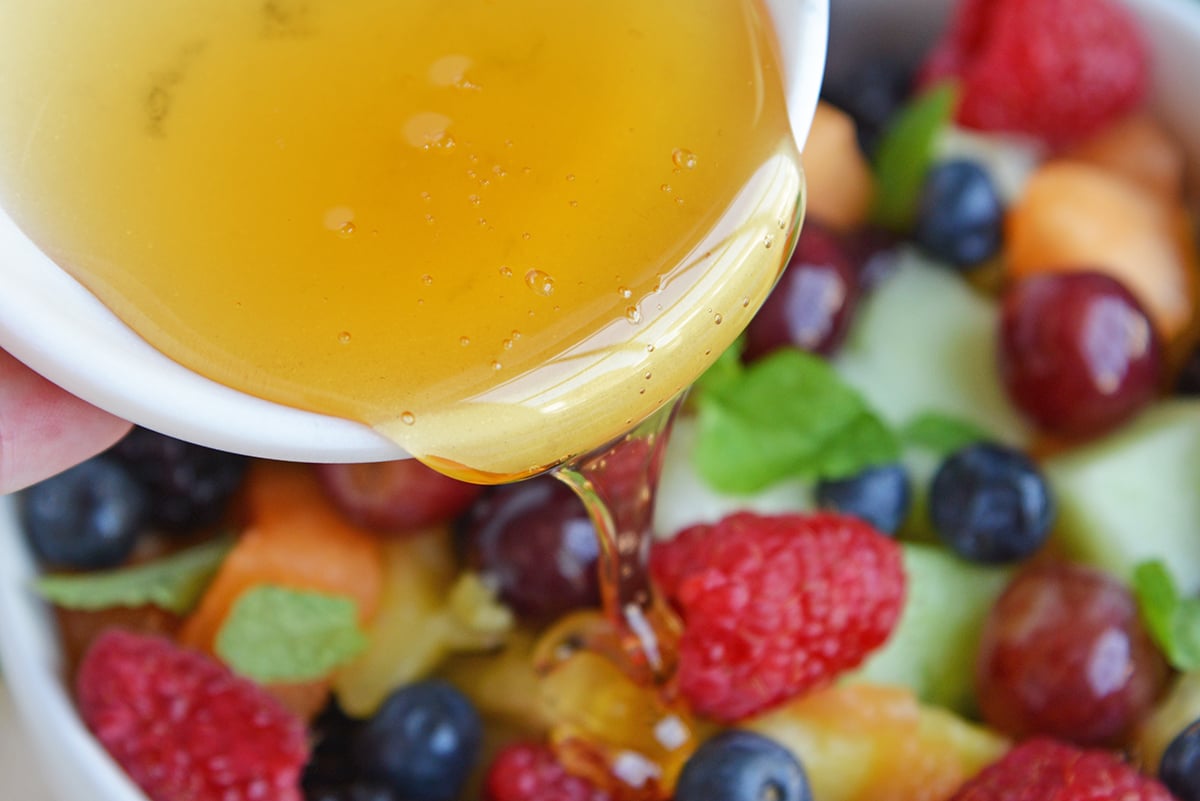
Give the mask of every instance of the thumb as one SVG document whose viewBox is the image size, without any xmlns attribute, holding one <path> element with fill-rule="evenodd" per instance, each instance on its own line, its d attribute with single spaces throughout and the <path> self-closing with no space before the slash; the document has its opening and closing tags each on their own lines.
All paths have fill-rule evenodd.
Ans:
<svg viewBox="0 0 1200 801">
<path fill-rule="evenodd" d="M 0 350 L 0 494 L 11 492 L 55 474 L 101 451 L 117 441 L 130 429 L 130 424 L 103 411 L 68 393 L 31 370 L 6 352 Z"/>
</svg>

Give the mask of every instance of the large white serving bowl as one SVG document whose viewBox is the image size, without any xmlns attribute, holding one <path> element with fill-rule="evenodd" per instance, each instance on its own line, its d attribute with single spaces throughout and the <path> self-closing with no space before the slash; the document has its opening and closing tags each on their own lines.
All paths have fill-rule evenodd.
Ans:
<svg viewBox="0 0 1200 801">
<path fill-rule="evenodd" d="M 43 758 L 46 778 L 62 801 L 147 801 L 80 724 L 63 680 L 63 662 L 52 617 L 29 589 L 35 570 L 14 519 L 11 500 L 0 497 L 0 662 L 32 739 Z M 1194 77 L 1200 73 L 1200 7 L 1189 0 L 1127 0 L 1141 20 L 1154 48 L 1153 104 L 1163 120 L 1186 143 L 1192 166 L 1200 166 L 1200 103 L 1194 102 Z M 951 0 L 832 0 L 829 71 L 837 75 L 863 53 L 913 56 L 941 29 Z M 772 6 L 802 29 L 823 19 L 821 9 L 801 0 L 781 0 Z M 823 44 L 814 30 L 801 30 L 800 38 L 816 48 Z M 808 85 L 798 102 L 807 110 L 815 96 L 816 88 Z M 193 439 L 218 442 L 201 430 Z M 0 777 L 0 798 L 4 798 L 4 777 Z M 359 452 L 374 453 L 368 443 Z M 803 117 L 800 128 L 807 129 L 807 116 Z M 313 424 L 326 432 L 324 421 Z"/>
<path fill-rule="evenodd" d="M 362 424 L 279 405 L 232 389 L 190 371 L 151 347 L 41 252 L 0 207 L 0 346 L 56 383 L 115 415 L 182 439 L 225 450 L 268 458 L 315 462 L 352 462 L 391 459 L 406 456 L 399 446 Z M 815 107 L 825 54 L 828 0 L 768 0 L 784 55 L 790 117 L 799 142 L 806 137 Z"/>
</svg>

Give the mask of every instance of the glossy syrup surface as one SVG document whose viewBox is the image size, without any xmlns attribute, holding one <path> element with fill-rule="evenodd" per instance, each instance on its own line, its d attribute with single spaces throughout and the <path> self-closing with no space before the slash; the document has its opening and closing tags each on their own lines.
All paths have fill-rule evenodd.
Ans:
<svg viewBox="0 0 1200 801">
<path fill-rule="evenodd" d="M 772 286 L 790 247 L 802 208 L 802 178 L 785 109 L 774 39 L 761 0 L 454 0 L 182 0 L 168 4 L 145 0 L 80 5 L 69 0 L 0 0 L 0 72 L 23 80 L 0 82 L 0 201 L 40 245 L 157 348 L 202 374 L 257 396 L 372 424 L 439 469 L 473 480 L 496 481 L 528 475 L 612 440 L 678 394 L 737 335 Z"/>
</svg>

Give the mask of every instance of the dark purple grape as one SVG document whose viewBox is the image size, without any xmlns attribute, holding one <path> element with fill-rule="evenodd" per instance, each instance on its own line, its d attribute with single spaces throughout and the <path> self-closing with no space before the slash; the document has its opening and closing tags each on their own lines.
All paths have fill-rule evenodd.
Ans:
<svg viewBox="0 0 1200 801">
<path fill-rule="evenodd" d="M 810 219 L 804 225 L 793 256 L 773 291 L 747 328 L 744 358 L 748 361 L 756 360 L 781 347 L 794 346 L 810 352 L 828 355 L 836 350 L 846 334 L 858 296 L 858 275 L 853 259 L 836 235 Z"/>
<path fill-rule="evenodd" d="M 980 707 L 986 722 L 1015 737 L 1046 735 L 1085 745 L 1111 745 L 1119 742 L 1151 707 L 1164 685 L 1168 669 L 1142 626 L 1137 603 L 1123 583 L 1098 570 L 1074 564 L 1048 563 L 1029 567 L 1017 575 L 998 600 L 984 625 L 977 664 L 977 685 Z"/>
<path fill-rule="evenodd" d="M 597 569 L 599 546 L 594 527 L 582 503 L 566 485 L 549 475 L 498 488 L 472 506 L 462 524 L 469 562 L 497 585 L 501 599 L 519 615 L 531 621 L 547 621 L 574 609 L 597 606 L 600 602 Z"/>
<path fill-rule="evenodd" d="M 452 520 L 465 510 L 481 492 L 481 487 L 447 477 L 413 459 L 361 464 L 324 464 L 316 467 L 318 477 L 327 494 L 343 514 L 357 525 L 384 532 L 412 530 Z"/>
<path fill-rule="evenodd" d="M 1000 374 L 1012 402 L 1040 427 L 1051 433 L 1070 438 L 1092 437 L 1122 424 L 1157 396 L 1163 369 L 1162 349 L 1156 331 L 1136 298 L 1115 279 L 1097 272 L 1074 271 L 1033 276 L 1014 285 L 1003 298 L 998 354 Z"/>
<path fill-rule="evenodd" d="M 894 273 L 899 265 L 901 240 L 893 233 L 881 227 L 866 225 L 842 236 L 842 241 L 857 269 L 859 295 L 868 293 Z"/>
<path fill-rule="evenodd" d="M 230 500 L 241 485 L 248 463 L 245 457 L 185 442 L 147 429 L 136 427 L 108 452 L 124 464 L 150 493 L 150 522 L 161 529 L 177 532 L 191 531 L 214 524 L 224 517 Z"/>
</svg>

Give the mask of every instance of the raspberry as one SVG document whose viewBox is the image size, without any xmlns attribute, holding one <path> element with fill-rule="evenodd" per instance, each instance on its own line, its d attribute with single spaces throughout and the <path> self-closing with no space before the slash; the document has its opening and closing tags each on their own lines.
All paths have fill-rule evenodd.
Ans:
<svg viewBox="0 0 1200 801">
<path fill-rule="evenodd" d="M 898 618 L 906 589 L 900 547 L 860 519 L 834 514 L 762 516 L 738 512 L 713 525 L 699 525 L 683 531 L 674 540 L 656 545 L 650 567 L 664 594 L 677 606 L 685 625 L 679 646 L 679 690 L 698 712 L 722 722 L 733 722 L 781 703 L 858 665 L 870 651 L 885 642 Z"/>
<path fill-rule="evenodd" d="M 1119 799 L 1123 801 L 1172 801 L 1172 796 L 1161 783 L 1140 773 L 1113 754 L 1102 750 L 1084 750 L 1047 738 L 1036 738 L 1018 745 L 959 789 L 951 801 L 1097 801 L 1101 799 Z"/>
<path fill-rule="evenodd" d="M 299 780 L 308 755 L 304 725 L 257 685 L 236 676 L 206 656 L 179 648 L 170 640 L 113 629 L 100 635 L 85 656 L 77 676 L 78 706 L 86 724 L 114 758 L 153 801 L 238 801 L 269 798 L 273 801 L 301 801 Z"/>
<path fill-rule="evenodd" d="M 1132 16 L 1112 0 L 961 0 L 946 36 L 931 52 L 920 73 L 923 84 L 954 76 L 962 81 L 962 96 L 957 120 L 969 128 L 1030 134 L 1056 146 L 1090 135 L 1130 111 L 1141 101 L 1148 81 L 1148 54 Z"/>
<path fill-rule="evenodd" d="M 588 801 L 610 801 L 610 795 L 584 779 L 568 774 L 548 746 L 530 743 L 516 743 L 508 746 L 495 757 L 486 777 L 484 798 L 488 801 Z"/>
</svg>

